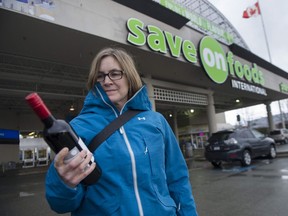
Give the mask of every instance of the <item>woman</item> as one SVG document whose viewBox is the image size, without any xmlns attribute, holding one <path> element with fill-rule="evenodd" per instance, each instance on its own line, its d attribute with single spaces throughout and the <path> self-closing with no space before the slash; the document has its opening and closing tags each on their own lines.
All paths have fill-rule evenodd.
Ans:
<svg viewBox="0 0 288 216">
<path fill-rule="evenodd" d="M 146 89 L 143 85 L 132 58 L 125 50 L 114 48 L 106 48 L 99 52 L 92 63 L 87 85 L 89 92 L 86 98 L 81 112 L 70 124 L 85 143 L 89 144 L 93 137 L 118 116 L 129 109 L 144 110 L 133 118 L 103 142 L 93 154 L 97 163 L 85 169 L 91 158 L 91 154 L 83 151 L 66 165 L 63 161 L 68 152 L 67 147 L 56 155 L 54 162 L 50 167 L 46 179 L 46 197 L 52 209 L 59 213 L 71 212 L 74 216 L 107 215 L 115 215 L 132 216 L 139 215 L 158 216 L 185 215 L 193 216 L 197 215 L 186 164 L 174 135 L 164 117 L 160 114 L 151 110 L 151 106 Z M 96 184 L 90 186 L 86 186 L 80 183 L 98 164 L 102 170 L 102 175 Z"/>
</svg>

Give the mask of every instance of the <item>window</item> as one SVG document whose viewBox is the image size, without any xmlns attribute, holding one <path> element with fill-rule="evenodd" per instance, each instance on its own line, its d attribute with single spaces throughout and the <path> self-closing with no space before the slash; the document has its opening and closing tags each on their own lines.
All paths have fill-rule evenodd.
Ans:
<svg viewBox="0 0 288 216">
<path fill-rule="evenodd" d="M 265 135 L 256 130 L 251 130 L 252 134 L 253 133 L 256 138 L 263 138 L 264 136 Z"/>
<path fill-rule="evenodd" d="M 240 131 L 238 136 L 240 137 L 238 138 L 245 139 L 250 138 L 254 138 L 254 137 L 250 131 L 250 130 L 245 129 L 241 131 Z"/>
<path fill-rule="evenodd" d="M 275 131 L 271 131 L 270 134 L 271 135 L 280 135 L 281 134 L 280 130 L 273 130 Z"/>
</svg>

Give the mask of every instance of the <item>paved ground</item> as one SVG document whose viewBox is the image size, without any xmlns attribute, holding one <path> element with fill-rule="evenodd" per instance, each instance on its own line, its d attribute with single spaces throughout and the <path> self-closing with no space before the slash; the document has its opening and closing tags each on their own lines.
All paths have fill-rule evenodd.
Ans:
<svg viewBox="0 0 288 216">
<path fill-rule="evenodd" d="M 0 216 L 17 216 L 19 215 L 24 216 L 53 216 L 57 215 L 49 207 L 46 201 L 45 196 L 44 182 L 45 180 L 45 174 L 47 170 L 47 166 L 42 167 L 25 168 L 9 170 L 4 173 L 0 171 Z M 203 159 L 204 158 L 199 158 L 199 160 L 192 160 L 192 159 L 188 161 L 188 166 L 192 172 L 203 170 L 207 176 L 207 168 L 211 171 L 211 164 Z M 288 157 L 288 144 L 284 145 L 278 145 L 277 147 L 278 157 L 282 157 L 284 158 Z M 202 189 L 201 189 L 199 197 L 203 193 Z M 197 194 L 197 186 L 195 189 L 196 196 Z M 61 216 L 67 216 L 71 214 L 65 214 Z M 214 178 L 216 173 L 213 173 Z M 200 174 L 196 176 L 201 176 Z"/>
</svg>

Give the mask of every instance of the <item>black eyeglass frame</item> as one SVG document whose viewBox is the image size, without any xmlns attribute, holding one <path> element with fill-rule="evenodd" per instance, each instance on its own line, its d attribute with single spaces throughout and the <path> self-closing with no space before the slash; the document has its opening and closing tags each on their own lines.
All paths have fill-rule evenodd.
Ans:
<svg viewBox="0 0 288 216">
<path fill-rule="evenodd" d="M 98 75 L 96 79 L 97 82 L 103 82 L 105 79 L 107 75 L 108 77 L 111 81 L 119 80 L 123 78 L 123 76 L 124 72 L 121 70 L 112 70 L 107 73 L 99 72 L 98 71 Z M 117 72 L 115 73 L 119 72 L 120 77 L 118 79 L 118 77 L 116 78 L 111 76 L 112 72 L 113 73 Z M 99 77 L 99 75 L 102 75 L 102 77 Z M 100 79 L 102 80 L 99 80 Z"/>
</svg>

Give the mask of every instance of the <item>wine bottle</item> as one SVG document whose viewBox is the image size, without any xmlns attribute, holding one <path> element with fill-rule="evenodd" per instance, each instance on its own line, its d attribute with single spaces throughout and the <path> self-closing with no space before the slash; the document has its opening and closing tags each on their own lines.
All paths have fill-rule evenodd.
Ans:
<svg viewBox="0 0 288 216">
<path fill-rule="evenodd" d="M 44 139 L 49 146 L 56 154 L 60 151 L 65 147 L 69 148 L 69 153 L 65 158 L 63 163 L 67 163 L 71 160 L 80 152 L 84 149 L 90 151 L 81 139 L 75 132 L 69 124 L 65 121 L 60 119 L 56 119 L 51 113 L 41 98 L 37 93 L 32 93 L 26 96 L 26 100 L 30 106 L 42 121 L 44 125 L 43 135 Z M 99 179 L 101 175 L 101 170 L 97 163 L 95 168 L 84 180 L 83 178 L 82 183 L 86 185 L 90 185 L 96 183 L 98 179 Z M 94 161 L 94 157 L 92 156 L 91 160 L 87 166 L 90 166 Z"/>
</svg>

